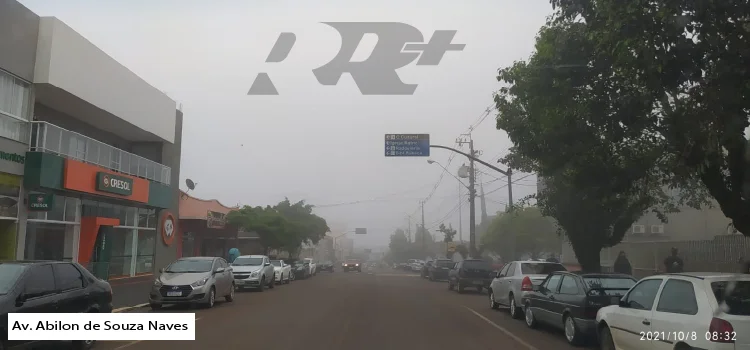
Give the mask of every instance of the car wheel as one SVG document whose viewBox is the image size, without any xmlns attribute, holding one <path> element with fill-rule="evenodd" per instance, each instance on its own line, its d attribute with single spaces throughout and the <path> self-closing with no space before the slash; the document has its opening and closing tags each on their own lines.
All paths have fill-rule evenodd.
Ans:
<svg viewBox="0 0 750 350">
<path fill-rule="evenodd" d="M 236 289 L 234 283 L 232 283 L 230 290 L 230 294 L 225 297 L 225 298 L 227 302 L 231 302 L 234 300 L 235 290 Z"/>
<path fill-rule="evenodd" d="M 491 289 L 489 290 L 488 291 L 491 309 L 499 309 L 500 304 L 496 302 L 494 296 L 494 294 Z"/>
<path fill-rule="evenodd" d="M 287 274 L 287 278 L 286 279 L 285 284 L 289 284 L 291 281 L 291 277 L 292 273 L 290 272 L 291 273 Z"/>
<path fill-rule="evenodd" d="M 600 346 L 601 350 L 616 350 L 609 327 L 605 325 L 606 326 L 603 326 L 599 332 Z"/>
<path fill-rule="evenodd" d="M 454 291 L 454 286 L 452 282 L 449 279 L 448 284 L 448 289 L 452 291 L 453 289 Z"/>
<path fill-rule="evenodd" d="M 536 328 L 537 324 L 537 322 L 533 313 L 532 309 L 528 303 L 528 302 L 525 304 L 524 311 L 526 325 L 530 328 Z"/>
<path fill-rule="evenodd" d="M 582 336 L 579 329 L 578 329 L 573 317 L 567 314 L 563 317 L 563 323 L 565 336 L 568 343 L 572 345 L 576 345 L 580 344 Z"/>
<path fill-rule="evenodd" d="M 522 311 L 517 305 L 515 301 L 515 299 L 512 293 L 510 294 L 509 295 L 509 301 L 510 299 L 509 306 L 510 306 L 509 311 L 512 318 L 516 319 L 520 318 Z"/>
<path fill-rule="evenodd" d="M 291 272 L 289 277 L 290 279 L 290 281 L 294 281 L 296 278 L 296 274 L 295 272 Z"/>
<path fill-rule="evenodd" d="M 276 282 L 275 276 L 273 276 L 275 277 L 270 280 L 269 289 L 273 289 L 275 286 L 275 280 Z"/>
<path fill-rule="evenodd" d="M 72 342 L 72 349 L 75 350 L 85 350 L 92 349 L 94 346 L 96 342 L 95 340 L 78 340 Z M 0 349 L 2 349 L 1 345 L 0 344 Z"/>
<path fill-rule="evenodd" d="M 464 293 L 464 287 L 460 282 L 459 280 L 457 287 L 458 294 L 459 293 Z"/>
<path fill-rule="evenodd" d="M 265 277 L 261 277 L 261 278 L 258 289 L 259 292 L 263 292 L 265 288 Z"/>
<path fill-rule="evenodd" d="M 154 310 L 158 310 L 162 308 L 162 304 L 157 304 L 151 303 L 150 306 L 151 309 Z"/>
<path fill-rule="evenodd" d="M 215 305 L 216 295 L 215 287 L 211 287 L 209 294 L 208 300 L 205 306 L 208 308 L 212 308 Z"/>
</svg>

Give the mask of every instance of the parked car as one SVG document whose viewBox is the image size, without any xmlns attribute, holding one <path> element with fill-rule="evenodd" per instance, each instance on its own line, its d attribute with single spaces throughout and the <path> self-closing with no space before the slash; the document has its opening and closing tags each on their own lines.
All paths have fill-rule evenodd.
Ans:
<svg viewBox="0 0 750 350">
<path fill-rule="evenodd" d="M 150 307 L 155 310 L 160 308 L 165 304 L 197 304 L 210 308 L 214 306 L 217 297 L 224 297 L 227 302 L 232 302 L 234 298 L 235 286 L 233 273 L 225 259 L 217 257 L 191 257 L 176 260 L 160 271 L 160 275 L 154 281 L 149 297 Z"/>
<path fill-rule="evenodd" d="M 318 267 L 319 270 L 322 271 L 334 272 L 334 266 L 333 262 L 322 262 Z"/>
<path fill-rule="evenodd" d="M 310 277 L 311 275 L 310 265 L 302 260 L 299 260 L 294 262 L 292 268 L 294 279 L 306 279 Z"/>
<path fill-rule="evenodd" d="M 489 287 L 491 281 L 493 276 L 493 272 L 491 264 L 486 261 L 478 259 L 466 259 L 457 263 L 456 263 L 450 271 L 448 276 L 449 290 L 454 290 L 454 287 L 460 293 L 464 292 L 465 288 L 470 287 L 476 288 L 478 292 L 482 292 L 483 289 Z"/>
<path fill-rule="evenodd" d="M 750 298 L 750 276 L 708 272 L 692 272 L 688 273 L 655 275 L 642 279 L 625 294 L 618 304 L 601 308 L 597 314 L 596 318 L 602 349 L 620 349 L 625 350 L 650 348 L 689 349 L 750 349 L 750 308 L 747 303 Z"/>
<path fill-rule="evenodd" d="M 428 278 L 428 272 L 430 267 L 433 263 L 433 261 L 427 261 L 423 266 L 420 272 L 420 277 L 423 278 Z"/>
<path fill-rule="evenodd" d="M 527 260 L 525 261 L 515 261 L 507 263 L 502 270 L 497 273 L 490 285 L 489 295 L 493 302 L 508 306 L 510 314 L 513 318 L 519 318 L 523 315 L 521 299 L 524 292 L 532 291 L 534 284 L 540 284 L 550 273 L 560 271 L 566 271 L 565 267 L 558 263 L 552 263 L 539 261 Z"/>
<path fill-rule="evenodd" d="M 287 284 L 291 282 L 292 276 L 291 265 L 286 264 L 284 260 L 270 260 L 271 264 L 274 268 L 274 273 L 275 283 L 282 284 Z"/>
<path fill-rule="evenodd" d="M 112 313 L 112 290 L 110 284 L 97 278 L 82 266 L 76 263 L 66 262 L 49 262 L 10 261 L 0 263 L 0 349 L 6 349 L 10 347 L 25 347 L 35 344 L 29 341 L 8 341 L 8 313 Z M 95 345 L 95 340 L 80 340 L 71 342 L 74 350 L 90 349 Z"/>
<path fill-rule="evenodd" d="M 264 255 L 247 255 L 236 258 L 232 264 L 234 272 L 234 277 L 235 283 L 238 289 L 252 288 L 262 292 L 266 287 L 273 289 L 276 281 L 274 267 L 271 263 L 269 257 Z"/>
<path fill-rule="evenodd" d="M 618 305 L 620 299 L 637 281 L 632 276 L 621 274 L 611 274 L 571 272 L 560 271 L 551 273 L 541 284 L 533 286 L 533 290 L 522 297 L 522 303 L 524 310 L 525 320 L 528 327 L 534 328 L 539 324 L 545 324 L 564 331 L 566 339 L 571 345 L 579 345 L 590 339 L 596 339 L 596 315 L 599 309 L 612 304 Z M 497 309 L 499 304 L 490 299 L 491 308 Z"/>
<path fill-rule="evenodd" d="M 307 258 L 303 259 L 303 261 L 309 264 L 310 271 L 311 276 L 313 276 L 317 274 L 317 265 L 312 258 Z"/>
<path fill-rule="evenodd" d="M 342 265 L 342 269 L 344 272 L 355 271 L 361 272 L 362 262 L 356 259 L 347 259 Z"/>
<path fill-rule="evenodd" d="M 449 271 L 455 264 L 452 260 L 448 259 L 439 259 L 434 261 L 431 265 L 428 270 L 428 278 L 430 281 L 447 280 L 449 276 Z"/>
</svg>

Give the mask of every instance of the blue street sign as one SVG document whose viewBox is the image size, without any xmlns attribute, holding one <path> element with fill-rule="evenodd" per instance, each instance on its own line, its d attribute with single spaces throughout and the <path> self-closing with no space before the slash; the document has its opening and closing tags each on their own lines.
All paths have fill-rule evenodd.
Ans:
<svg viewBox="0 0 750 350">
<path fill-rule="evenodd" d="M 385 157 L 430 157 L 430 147 L 429 134 L 385 134 Z"/>
</svg>

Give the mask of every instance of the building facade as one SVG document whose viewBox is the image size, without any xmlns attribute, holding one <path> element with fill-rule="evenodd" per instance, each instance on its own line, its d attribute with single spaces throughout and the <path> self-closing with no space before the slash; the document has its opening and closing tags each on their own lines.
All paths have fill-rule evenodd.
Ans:
<svg viewBox="0 0 750 350">
<path fill-rule="evenodd" d="M 183 116 L 176 102 L 120 64 L 57 18 L 40 17 L 13 0 L 0 1 L 0 190 L 0 259 L 26 259 L 67 260 L 81 263 L 98 276 L 113 281 L 149 276 L 178 257 L 176 239 L 178 224 L 179 193 L 178 189 Z"/>
</svg>

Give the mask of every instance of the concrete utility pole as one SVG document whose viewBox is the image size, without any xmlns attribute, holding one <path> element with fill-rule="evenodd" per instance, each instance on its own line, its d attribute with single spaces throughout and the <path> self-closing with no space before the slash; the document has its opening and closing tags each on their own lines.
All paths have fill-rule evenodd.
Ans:
<svg viewBox="0 0 750 350">
<path fill-rule="evenodd" d="M 459 182 L 459 209 L 458 207 L 459 215 L 459 227 L 458 232 L 459 238 L 459 242 L 463 242 L 462 227 L 463 227 L 462 220 L 462 212 L 463 202 L 462 191 L 462 187 L 464 187 L 463 183 Z"/>
<path fill-rule="evenodd" d="M 411 216 L 406 217 L 408 218 L 407 235 L 407 241 L 410 242 L 411 242 Z"/>
<path fill-rule="evenodd" d="M 425 201 L 421 201 L 421 218 L 422 232 L 422 236 L 421 241 L 422 239 L 422 245 L 423 255 L 426 254 L 426 239 L 425 237 L 427 233 L 426 231 L 424 213 L 424 207 Z"/>
</svg>

